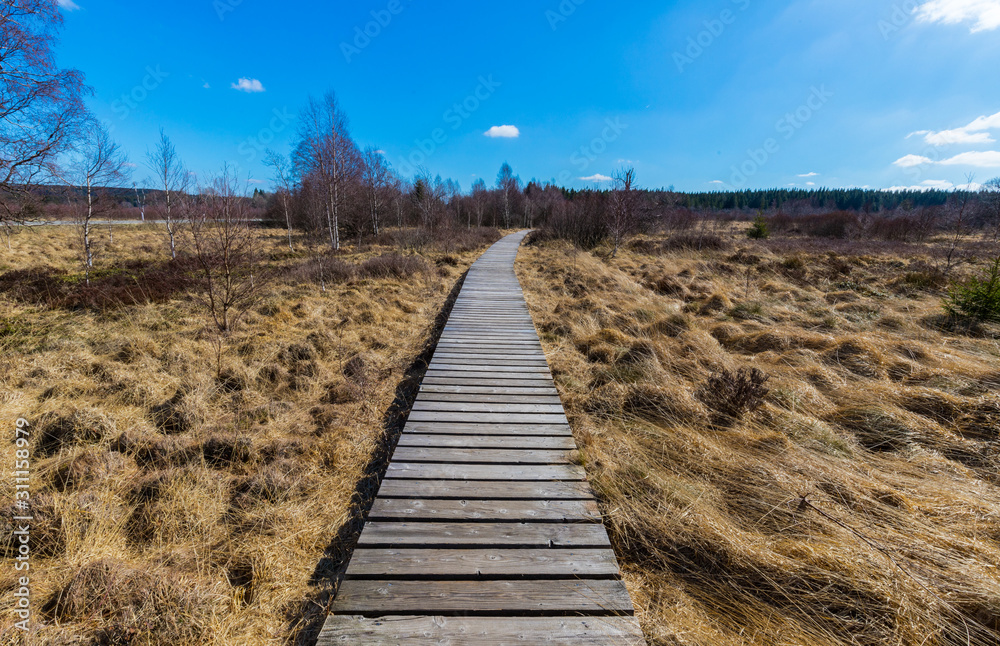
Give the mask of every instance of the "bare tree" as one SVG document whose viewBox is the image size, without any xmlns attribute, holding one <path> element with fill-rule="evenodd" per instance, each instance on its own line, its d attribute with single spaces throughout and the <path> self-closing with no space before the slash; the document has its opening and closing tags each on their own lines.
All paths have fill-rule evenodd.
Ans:
<svg viewBox="0 0 1000 646">
<path fill-rule="evenodd" d="M 7 0 L 0 5 L 0 225 L 7 229 L 13 224 L 22 223 L 30 218 L 30 186 L 53 175 L 56 158 L 67 151 L 85 124 L 87 113 L 83 99 L 90 90 L 84 84 L 83 74 L 76 70 L 59 69 L 56 65 L 53 50 L 62 21 L 58 5 L 51 0 Z"/>
<path fill-rule="evenodd" d="M 300 176 L 313 175 L 326 191 L 325 211 L 331 246 L 338 251 L 340 247 L 340 214 L 347 192 L 347 184 L 357 178 L 359 162 L 357 148 L 350 136 L 347 117 L 341 108 L 335 94 L 331 90 L 320 101 L 312 98 L 300 118 L 299 141 L 293 156 L 295 167 Z"/>
<path fill-rule="evenodd" d="M 136 200 L 140 211 L 140 221 L 145 222 L 145 217 L 146 195 L 145 185 L 149 180 L 145 180 L 143 188 L 141 190 L 134 181 L 133 184 L 133 188 L 136 196 Z"/>
<path fill-rule="evenodd" d="M 943 270 L 946 275 L 959 263 L 955 256 L 963 237 L 967 232 L 967 221 L 969 214 L 969 206 L 972 198 L 971 187 L 976 176 L 970 173 L 966 176 L 967 182 L 966 188 L 958 193 L 957 200 L 953 208 L 952 222 L 954 229 L 946 256 L 946 264 Z"/>
<path fill-rule="evenodd" d="M 638 197 L 635 188 L 635 172 L 633 168 L 623 168 L 615 173 L 614 178 L 615 187 L 612 194 L 612 201 L 608 223 L 608 230 L 612 238 L 614 247 L 611 256 L 612 258 L 616 256 L 620 247 L 627 237 L 634 233 L 638 225 Z"/>
<path fill-rule="evenodd" d="M 364 150 L 363 159 L 362 181 L 366 195 L 370 224 L 373 235 L 378 236 L 381 230 L 383 213 L 390 198 L 392 179 L 392 173 L 382 152 L 370 147 Z"/>
<path fill-rule="evenodd" d="M 227 164 L 214 180 L 210 189 L 202 192 L 202 203 L 197 216 L 191 218 L 191 239 L 200 272 L 199 297 L 216 332 L 217 368 L 221 373 L 221 359 L 229 336 L 239 321 L 258 301 L 265 281 L 258 266 L 260 255 L 258 235 L 251 222 L 250 201 L 246 196 L 246 186 L 241 190 L 235 172 Z"/>
<path fill-rule="evenodd" d="M 86 201 L 80 211 L 79 219 L 85 269 L 85 284 L 90 285 L 90 272 L 94 265 L 94 254 L 92 230 L 94 220 L 97 216 L 110 210 L 112 205 L 107 195 L 107 188 L 122 184 L 128 178 L 128 159 L 117 143 L 112 140 L 106 126 L 91 119 L 74 154 L 65 168 L 56 171 L 71 190 L 81 188 L 85 189 Z"/>
<path fill-rule="evenodd" d="M 510 229 L 512 221 L 513 201 L 515 196 L 519 191 L 520 180 L 513 173 L 511 166 L 506 161 L 501 167 L 497 179 L 497 188 L 500 195 L 504 227 Z"/>
<path fill-rule="evenodd" d="M 171 257 L 177 259 L 177 248 L 176 244 L 177 232 L 173 216 L 172 208 L 176 202 L 184 197 L 190 188 L 190 175 L 184 167 L 171 141 L 161 128 L 160 137 L 155 150 L 147 152 L 146 158 L 148 167 L 156 174 L 157 182 L 164 192 L 165 202 L 164 218 L 169 241 Z"/>
<path fill-rule="evenodd" d="M 289 203 L 293 188 L 292 168 L 286 157 L 268 148 L 265 155 L 264 164 L 272 168 L 274 173 L 272 181 L 275 185 L 281 200 L 286 222 L 288 243 L 289 249 L 293 251 L 292 226 Z"/>
<path fill-rule="evenodd" d="M 489 199 L 489 193 L 484 179 L 480 178 L 472 185 L 472 207 L 476 217 L 476 227 L 482 227 L 487 206 Z"/>
</svg>

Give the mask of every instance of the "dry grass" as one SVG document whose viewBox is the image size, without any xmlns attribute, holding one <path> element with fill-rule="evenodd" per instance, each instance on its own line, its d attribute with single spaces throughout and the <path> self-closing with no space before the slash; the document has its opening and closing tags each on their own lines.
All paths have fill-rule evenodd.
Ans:
<svg viewBox="0 0 1000 646">
<path fill-rule="evenodd" d="M 306 641 L 332 591 L 328 559 L 345 549 L 359 501 L 353 494 L 384 447 L 388 412 L 415 359 L 422 354 L 438 315 L 458 279 L 490 239 L 484 236 L 477 251 L 425 246 L 419 256 L 394 257 L 395 248 L 377 247 L 341 254 L 336 261 L 349 269 L 322 294 L 317 283 L 306 282 L 308 259 L 283 248 L 283 231 L 266 231 L 270 263 L 278 276 L 231 340 L 218 377 L 206 317 L 183 292 L 165 302 L 96 310 L 40 305 L 0 293 L 0 417 L 9 429 L 19 416 L 34 423 L 33 476 L 32 592 L 40 624 L 31 644 L 286 644 Z M 74 229 L 45 227 L 19 233 L 2 257 L 0 272 L 46 266 L 79 274 Z M 130 260 L 165 261 L 166 246 L 158 228 L 119 228 L 102 262 L 127 254 Z M 0 640 L 15 640 L 6 592 Z M 0 590 L 10 591 L 14 583 L 12 567 L 0 572 Z M 0 496 L 11 501 L 11 478 L 3 478 Z M 12 464 L 14 445 L 4 442 L 4 464 Z M 9 527 L 11 510 L 5 510 L 1 522 Z"/>
<path fill-rule="evenodd" d="M 921 646 L 1000 643 L 1000 346 L 996 329 L 981 329 L 974 335 L 949 332 L 941 317 L 941 281 L 922 279 L 923 260 L 884 253 L 839 255 L 736 240 L 730 248 L 693 249 L 652 240 L 608 260 L 549 241 L 523 250 L 517 267 L 591 479 L 598 494 L 646 635 L 652 644 L 756 645 L 853 644 Z M 763 406 L 734 423 L 719 425 L 713 418 L 718 405 L 705 391 L 715 375 L 755 368 L 770 376 Z"/>
</svg>

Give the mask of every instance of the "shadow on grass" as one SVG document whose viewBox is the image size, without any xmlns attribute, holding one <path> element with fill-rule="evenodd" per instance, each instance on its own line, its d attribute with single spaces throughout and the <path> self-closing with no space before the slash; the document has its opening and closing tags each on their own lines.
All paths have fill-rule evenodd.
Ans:
<svg viewBox="0 0 1000 646">
<path fill-rule="evenodd" d="M 316 642 L 333 602 L 374 501 L 403 428 L 439 339 L 467 276 L 467 271 L 459 279 L 449 294 L 444 306 L 435 319 L 431 333 L 422 352 L 415 358 L 396 389 L 393 402 L 383 416 L 380 444 L 355 488 L 351 501 L 352 517 L 340 527 L 316 567 L 310 581 L 317 589 L 311 597 L 290 611 L 287 618 L 290 635 L 286 643 L 290 646 L 313 646 Z"/>
</svg>

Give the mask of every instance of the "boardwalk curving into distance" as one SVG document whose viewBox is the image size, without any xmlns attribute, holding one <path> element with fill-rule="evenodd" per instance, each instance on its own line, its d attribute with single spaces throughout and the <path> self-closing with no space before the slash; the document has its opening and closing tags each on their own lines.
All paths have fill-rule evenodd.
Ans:
<svg viewBox="0 0 1000 646">
<path fill-rule="evenodd" d="M 645 644 L 596 503 L 582 468 L 570 460 L 575 443 L 512 265 L 526 232 L 508 236 L 489 249 L 470 270 L 439 343 L 317 645 L 469 645 L 540 644 L 640 646 Z"/>
</svg>

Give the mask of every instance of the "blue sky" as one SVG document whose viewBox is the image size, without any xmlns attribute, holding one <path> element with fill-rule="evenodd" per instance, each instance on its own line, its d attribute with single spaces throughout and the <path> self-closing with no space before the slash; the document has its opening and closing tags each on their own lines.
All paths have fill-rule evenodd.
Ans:
<svg viewBox="0 0 1000 646">
<path fill-rule="evenodd" d="M 789 186 L 948 187 L 965 184 L 969 172 L 980 182 L 1000 175 L 1000 85 L 1000 0 L 807 0 L 783 2 L 756 0 L 663 1 L 549 0 L 494 3 L 406 0 L 277 3 L 258 0 L 176 0 L 166 4 L 120 0 L 60 0 L 67 21 L 57 51 L 60 65 L 82 69 L 95 92 L 88 104 L 130 154 L 138 181 L 150 174 L 141 164 L 162 126 L 191 170 L 205 179 L 228 161 L 261 183 L 270 176 L 261 162 L 266 146 L 289 153 L 295 138 L 295 115 L 310 95 L 336 90 L 359 145 L 380 147 L 397 170 L 408 176 L 420 167 L 458 181 L 466 191 L 480 175 L 491 185 L 505 159 L 520 176 L 580 188 L 597 184 L 624 164 L 635 166 L 641 185 L 690 191 Z"/>
</svg>

